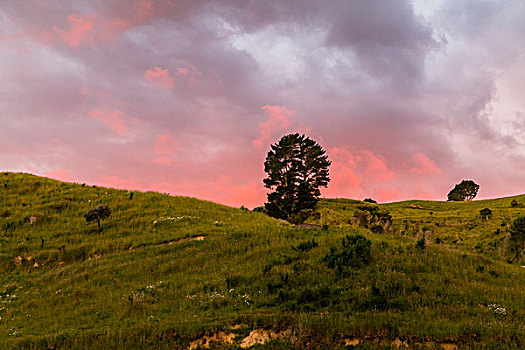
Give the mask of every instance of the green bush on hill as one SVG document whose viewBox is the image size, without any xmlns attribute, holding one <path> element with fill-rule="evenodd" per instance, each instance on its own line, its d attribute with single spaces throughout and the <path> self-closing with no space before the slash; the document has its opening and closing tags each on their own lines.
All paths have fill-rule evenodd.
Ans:
<svg viewBox="0 0 525 350">
<path fill-rule="evenodd" d="M 510 239 L 512 250 L 515 251 L 515 255 L 514 259 L 517 260 L 522 256 L 525 248 L 525 216 L 520 216 L 512 222 L 509 230 L 510 232 Z"/>
<path fill-rule="evenodd" d="M 342 247 L 339 251 L 336 247 L 330 247 L 330 253 L 323 258 L 323 259 L 327 264 L 329 268 L 335 268 L 340 273 L 342 273 L 346 267 L 351 267 L 358 268 L 369 264 L 371 257 L 371 248 L 372 242 L 364 236 L 360 234 L 356 234 L 352 235 L 348 235 L 342 239 Z"/>
</svg>

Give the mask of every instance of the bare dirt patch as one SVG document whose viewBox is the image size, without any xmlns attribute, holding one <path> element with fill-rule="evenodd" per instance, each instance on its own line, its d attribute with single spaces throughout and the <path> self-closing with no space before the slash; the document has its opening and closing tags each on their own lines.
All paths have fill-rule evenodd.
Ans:
<svg viewBox="0 0 525 350">
<path fill-rule="evenodd" d="M 292 332 L 291 329 L 286 330 L 278 332 L 275 332 L 271 330 L 259 329 L 253 329 L 247 337 L 243 339 L 240 345 L 241 349 L 246 349 L 258 344 L 264 344 L 272 340 L 282 340 L 286 339 L 291 340 L 292 336 Z"/>
<path fill-rule="evenodd" d="M 312 224 L 298 224 L 293 226 L 293 229 L 321 229 L 322 227 L 323 226 Z"/>
<path fill-rule="evenodd" d="M 233 333 L 220 331 L 216 333 L 209 336 L 205 336 L 190 343 L 188 348 L 191 350 L 199 348 L 210 348 L 213 343 L 221 344 L 225 344 L 232 345 L 236 336 L 237 335 Z"/>
<path fill-rule="evenodd" d="M 360 344 L 360 340 L 357 338 L 346 338 L 348 339 L 344 339 L 344 345 L 347 346 L 356 346 Z"/>
</svg>

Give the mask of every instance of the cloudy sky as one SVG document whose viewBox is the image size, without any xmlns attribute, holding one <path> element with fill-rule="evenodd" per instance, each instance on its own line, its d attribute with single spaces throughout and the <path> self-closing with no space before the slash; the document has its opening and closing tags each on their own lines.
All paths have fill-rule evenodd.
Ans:
<svg viewBox="0 0 525 350">
<path fill-rule="evenodd" d="M 0 170 L 29 172 L 62 180 L 131 189 L 152 190 L 207 199 L 234 206 L 257 206 L 265 201 L 263 162 L 270 145 L 288 132 L 304 132 L 322 145 L 332 161 L 330 185 L 322 192 L 325 197 L 373 198 L 381 202 L 408 199 L 445 199 L 449 190 L 463 179 L 472 179 L 481 185 L 479 198 L 525 193 L 525 2 L 514 0 L 343 0 L 339 1 L 305 0 L 274 1 L 256 0 L 96 0 L 90 1 L 0 0 Z"/>
</svg>

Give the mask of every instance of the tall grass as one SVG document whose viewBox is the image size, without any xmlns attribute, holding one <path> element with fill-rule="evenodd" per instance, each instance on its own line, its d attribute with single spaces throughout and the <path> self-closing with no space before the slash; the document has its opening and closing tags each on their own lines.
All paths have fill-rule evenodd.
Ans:
<svg viewBox="0 0 525 350">
<path fill-rule="evenodd" d="M 233 330 L 242 340 L 253 328 L 292 329 L 297 338 L 293 346 L 343 347 L 343 337 L 356 337 L 367 343 L 369 348 L 388 346 L 383 342 L 401 338 L 415 343 L 434 342 L 453 342 L 464 347 L 491 345 L 502 348 L 523 348 L 525 316 L 525 269 L 507 262 L 503 245 L 506 224 L 524 209 L 510 208 L 510 199 L 464 203 L 428 202 L 420 201 L 380 205 L 393 215 L 394 227 L 391 233 L 373 233 L 352 223 L 353 213 L 361 202 L 346 200 L 325 200 L 319 203 L 317 224 L 328 224 L 328 229 L 295 229 L 290 225 L 261 214 L 189 198 L 136 192 L 131 200 L 128 191 L 70 184 L 25 174 L 0 173 L 0 318 L 0 342 L 7 348 L 46 348 L 55 346 L 67 348 L 186 348 L 191 340 L 241 323 L 241 328 Z M 344 236 L 361 234 L 371 241 L 370 262 L 336 269 L 329 267 L 325 257 L 332 251 L 341 251 Z M 100 204 L 107 205 L 113 210 L 111 216 L 102 222 L 102 232 L 84 220 L 83 214 Z M 493 209 L 492 220 L 479 217 L 479 210 L 486 207 Z M 416 249 L 415 241 L 426 236 L 426 249 Z M 505 313 L 494 311 L 504 307 Z"/>
</svg>

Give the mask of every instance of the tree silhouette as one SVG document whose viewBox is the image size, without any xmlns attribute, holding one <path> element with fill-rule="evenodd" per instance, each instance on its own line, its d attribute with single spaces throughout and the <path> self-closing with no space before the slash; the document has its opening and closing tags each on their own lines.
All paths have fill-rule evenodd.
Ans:
<svg viewBox="0 0 525 350">
<path fill-rule="evenodd" d="M 271 145 L 271 149 L 268 153 L 264 165 L 265 172 L 269 175 L 263 180 L 265 187 L 274 191 L 267 195 L 268 202 L 264 204 L 269 216 L 288 220 L 298 215 L 301 211 L 314 208 L 320 195 L 320 186 L 326 187 L 329 181 L 329 167 L 331 163 L 328 159 L 323 148 L 314 141 L 304 135 L 296 133 L 283 136 L 275 145 Z"/>
<path fill-rule="evenodd" d="M 97 221 L 99 233 L 102 232 L 101 224 L 101 220 L 109 217 L 111 213 L 111 209 L 108 207 L 103 205 L 99 205 L 99 206 L 95 208 L 88 211 L 84 216 L 84 217 L 88 223 L 92 221 Z"/>
<path fill-rule="evenodd" d="M 449 201 L 463 201 L 468 200 L 466 201 L 472 200 L 476 196 L 480 186 L 471 180 L 464 180 L 460 183 L 455 185 L 455 187 L 449 192 L 447 196 Z"/>
</svg>

